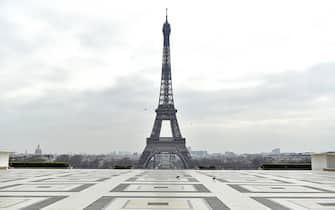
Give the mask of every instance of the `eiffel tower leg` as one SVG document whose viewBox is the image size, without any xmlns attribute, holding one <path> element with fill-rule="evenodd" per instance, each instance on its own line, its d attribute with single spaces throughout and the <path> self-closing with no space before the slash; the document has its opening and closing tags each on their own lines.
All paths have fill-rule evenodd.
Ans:
<svg viewBox="0 0 335 210">
<path fill-rule="evenodd" d="M 176 117 L 174 117 L 170 122 L 171 126 L 172 134 L 174 138 L 181 138 L 181 134 L 178 123 Z"/>
<path fill-rule="evenodd" d="M 160 118 L 159 120 L 157 116 L 154 122 L 154 124 L 151 134 L 151 138 L 156 139 L 158 139 L 159 138 L 162 124 L 162 120 Z"/>
<path fill-rule="evenodd" d="M 140 158 L 138 163 L 137 168 L 146 168 L 146 167 L 148 160 L 149 156 L 151 156 L 150 153 L 152 152 L 148 151 L 147 147 L 146 147 L 143 152 Z"/>
<path fill-rule="evenodd" d="M 137 169 L 138 168 L 148 168 L 150 161 L 155 155 L 156 153 L 152 151 L 149 151 L 151 150 L 147 148 L 149 147 L 146 147 L 143 152 L 138 163 Z M 155 166 L 155 163 L 154 164 Z"/>
</svg>

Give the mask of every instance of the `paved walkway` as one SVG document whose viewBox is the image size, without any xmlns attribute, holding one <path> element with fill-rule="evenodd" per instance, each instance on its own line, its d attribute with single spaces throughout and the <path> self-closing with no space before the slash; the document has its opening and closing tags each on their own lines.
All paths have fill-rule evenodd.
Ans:
<svg viewBox="0 0 335 210">
<path fill-rule="evenodd" d="M 183 210 L 219 210 L 232 209 L 251 210 L 274 209 L 278 210 L 285 209 L 335 209 L 335 172 L 293 171 L 233 171 L 229 170 L 211 171 L 181 170 L 77 170 L 17 169 L 0 171 L 0 209 L 6 209 L 10 210 L 17 209 L 34 210 L 38 209 L 53 210 L 74 210 L 78 209 L 94 210 L 98 209 L 113 210 L 123 209 L 136 210 L 160 210 L 164 209 Z"/>
</svg>

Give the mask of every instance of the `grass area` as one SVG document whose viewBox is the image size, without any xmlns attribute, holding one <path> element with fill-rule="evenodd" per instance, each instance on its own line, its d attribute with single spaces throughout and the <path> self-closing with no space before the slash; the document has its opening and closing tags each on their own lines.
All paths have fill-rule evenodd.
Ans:
<svg viewBox="0 0 335 210">
<path fill-rule="evenodd" d="M 68 168 L 70 167 L 68 163 L 64 162 L 10 162 L 9 166 L 13 168 Z"/>
<path fill-rule="evenodd" d="M 264 164 L 260 167 L 264 170 L 311 170 L 311 163 L 267 163 L 265 164 Z"/>
</svg>

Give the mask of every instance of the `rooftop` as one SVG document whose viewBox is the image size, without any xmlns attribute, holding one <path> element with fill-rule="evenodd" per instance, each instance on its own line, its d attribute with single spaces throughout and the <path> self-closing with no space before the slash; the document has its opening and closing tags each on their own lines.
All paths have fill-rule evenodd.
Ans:
<svg viewBox="0 0 335 210">
<path fill-rule="evenodd" d="M 149 209 L 154 210 L 166 209 L 182 210 L 191 209 L 195 210 L 248 209 L 255 209 L 259 210 L 266 209 L 335 209 L 335 172 L 315 171 L 244 171 L 234 171 L 224 170 L 220 171 L 174 170 L 112 170 L 40 169 L 11 169 L 0 171 L 0 209 L 51 209 L 55 210 L 64 209 L 99 209 L 114 210 L 123 209 L 142 210 Z"/>
</svg>

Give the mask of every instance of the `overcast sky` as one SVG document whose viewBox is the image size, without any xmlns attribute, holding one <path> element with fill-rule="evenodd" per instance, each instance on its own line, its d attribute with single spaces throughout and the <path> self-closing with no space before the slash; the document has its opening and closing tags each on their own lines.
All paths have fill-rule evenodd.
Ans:
<svg viewBox="0 0 335 210">
<path fill-rule="evenodd" d="M 80 1 L 68 0 L 46 1 L 26 1 L 0 0 L 0 148 L 17 152 L 32 152 L 39 143 L 44 152 L 103 153 L 121 150 L 141 152 L 145 145 L 145 139 L 150 135 L 158 102 L 161 69 L 162 43 L 162 25 L 165 19 L 165 8 L 169 7 L 169 21 L 171 25 L 171 47 L 173 87 L 178 118 L 182 133 L 192 150 L 208 150 L 212 152 L 232 151 L 237 153 L 270 151 L 278 146 L 283 151 L 308 152 L 335 151 L 335 4 L 334 0 L 324 1 L 291 0 L 273 1 L 264 0 L 228 1 L 130 1 Z"/>
</svg>

